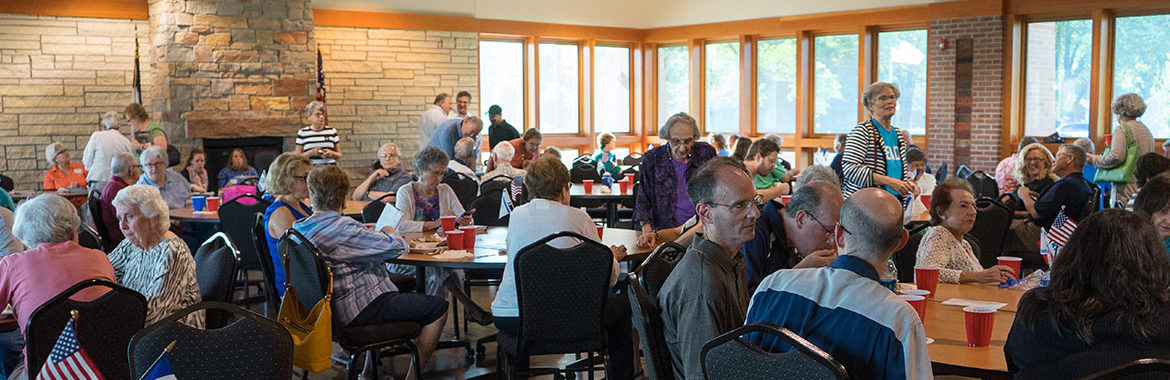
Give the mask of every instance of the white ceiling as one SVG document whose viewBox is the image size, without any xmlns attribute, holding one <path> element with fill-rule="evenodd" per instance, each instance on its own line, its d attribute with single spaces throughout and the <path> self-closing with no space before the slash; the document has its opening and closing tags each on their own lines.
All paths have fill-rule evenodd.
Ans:
<svg viewBox="0 0 1170 380">
<path fill-rule="evenodd" d="M 713 0 L 592 0 L 588 1 L 510 0 L 312 0 L 313 8 L 381 12 L 463 16 L 479 18 L 552 23 L 635 28 L 651 28 L 787 16 L 924 4 L 946 0 L 748 0 L 717 1 Z"/>
</svg>

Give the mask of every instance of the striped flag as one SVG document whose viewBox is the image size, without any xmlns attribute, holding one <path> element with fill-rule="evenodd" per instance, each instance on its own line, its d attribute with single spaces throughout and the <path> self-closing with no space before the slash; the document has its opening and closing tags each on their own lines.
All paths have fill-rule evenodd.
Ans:
<svg viewBox="0 0 1170 380">
<path fill-rule="evenodd" d="M 501 203 L 498 218 L 502 218 L 509 215 L 513 208 L 513 205 L 510 194 L 509 189 L 502 189 Z"/>
<path fill-rule="evenodd" d="M 137 36 L 137 28 L 135 25 L 135 45 L 134 64 L 132 86 L 133 84 L 132 94 L 133 102 L 140 104 L 142 104 L 141 76 L 140 69 L 140 63 L 139 44 Z"/>
<path fill-rule="evenodd" d="M 37 376 L 36 380 L 79 379 L 104 379 L 92 361 L 78 341 L 74 323 L 76 318 L 72 318 L 68 322 L 52 350 L 48 359 L 44 364 Z"/>
<path fill-rule="evenodd" d="M 323 105 L 326 103 L 326 97 L 325 76 L 323 71 L 322 56 L 321 50 L 318 47 L 317 52 L 317 79 L 318 81 L 317 96 L 316 100 L 320 101 Z M 328 113 L 326 107 L 324 114 L 325 119 L 324 121 L 325 125 L 328 125 Z"/>
<path fill-rule="evenodd" d="M 177 341 L 172 341 L 156 359 L 148 370 L 139 380 L 177 380 L 177 378 L 174 374 L 169 363 L 169 359 L 167 355 L 174 347 Z"/>
<path fill-rule="evenodd" d="M 1049 238 L 1052 242 L 1061 246 L 1065 246 L 1071 235 L 1077 226 L 1077 223 L 1066 215 L 1062 209 L 1058 214 L 1053 223 L 1047 232 Z"/>
</svg>

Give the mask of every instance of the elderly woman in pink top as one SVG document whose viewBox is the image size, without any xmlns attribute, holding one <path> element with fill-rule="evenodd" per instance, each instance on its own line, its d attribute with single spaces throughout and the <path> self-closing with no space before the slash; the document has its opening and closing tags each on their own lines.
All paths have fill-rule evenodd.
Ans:
<svg viewBox="0 0 1170 380">
<path fill-rule="evenodd" d="M 77 243 L 77 232 L 81 222 L 75 207 L 67 200 L 54 194 L 43 194 L 22 203 L 16 210 L 13 233 L 31 249 L 10 255 L 0 261 L 0 305 L 11 305 L 22 334 L 31 313 L 42 304 L 63 291 L 79 282 L 90 279 L 101 279 L 114 282 L 114 271 L 104 252 L 82 247 Z M 84 301 L 95 299 L 105 293 L 106 289 L 98 287 L 79 292 L 73 299 Z M 19 355 L 5 354 L 3 360 L 4 370 L 11 370 L 11 366 L 20 360 Z M 3 345 L 10 347 L 22 336 L 3 335 Z M 23 373 L 23 366 L 13 371 L 11 378 L 22 378 L 18 375 Z"/>
</svg>

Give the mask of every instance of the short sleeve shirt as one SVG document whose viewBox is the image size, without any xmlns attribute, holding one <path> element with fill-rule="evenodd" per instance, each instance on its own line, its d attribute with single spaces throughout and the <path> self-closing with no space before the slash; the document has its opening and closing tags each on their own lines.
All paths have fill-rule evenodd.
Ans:
<svg viewBox="0 0 1170 380">
<path fill-rule="evenodd" d="M 898 142 L 898 133 L 893 127 L 887 129 L 874 119 L 874 122 L 881 137 L 885 158 L 886 156 L 886 175 L 896 179 L 902 179 L 903 167 L 902 157 L 899 153 Z M 897 192 L 888 187 L 882 187 L 895 196 L 900 196 Z"/>
</svg>

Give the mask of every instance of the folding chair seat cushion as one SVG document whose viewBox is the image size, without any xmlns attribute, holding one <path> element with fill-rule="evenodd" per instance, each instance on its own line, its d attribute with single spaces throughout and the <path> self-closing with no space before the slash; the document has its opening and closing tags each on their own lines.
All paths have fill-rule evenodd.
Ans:
<svg viewBox="0 0 1170 380">
<path fill-rule="evenodd" d="M 400 339 L 411 339 L 419 335 L 422 326 L 417 323 L 411 322 L 395 322 L 372 325 L 348 327 L 343 327 L 338 329 L 334 329 L 334 340 L 343 346 L 350 347 L 358 347 L 385 341 Z"/>
</svg>

